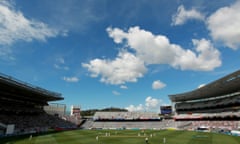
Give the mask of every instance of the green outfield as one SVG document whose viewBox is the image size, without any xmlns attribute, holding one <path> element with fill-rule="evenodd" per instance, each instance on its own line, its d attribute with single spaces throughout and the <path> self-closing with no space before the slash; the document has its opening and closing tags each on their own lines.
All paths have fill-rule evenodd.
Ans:
<svg viewBox="0 0 240 144">
<path fill-rule="evenodd" d="M 146 131 L 138 130 L 74 130 L 72 131 L 68 131 L 38 135 L 34 135 L 31 137 L 30 135 L 18 137 L 5 138 L 1 138 L 0 141 L 1 144 L 146 144 L 145 139 L 148 136 L 148 144 L 163 144 L 165 139 L 165 144 L 240 144 L 240 137 L 226 135 L 214 133 L 198 132 L 187 131 L 167 130 L 144 130 Z"/>
</svg>

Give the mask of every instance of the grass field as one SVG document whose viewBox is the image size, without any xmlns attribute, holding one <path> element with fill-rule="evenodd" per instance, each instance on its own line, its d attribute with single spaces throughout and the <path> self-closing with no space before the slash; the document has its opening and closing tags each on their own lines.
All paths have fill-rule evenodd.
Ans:
<svg viewBox="0 0 240 144">
<path fill-rule="evenodd" d="M 143 131 L 139 130 L 75 130 L 71 131 L 67 131 L 54 133 L 44 134 L 45 135 L 32 136 L 31 139 L 29 135 L 27 136 L 4 138 L 0 139 L 0 144 L 146 144 L 144 139 L 148 136 L 149 144 L 163 144 L 163 139 L 166 138 L 166 144 L 240 144 L 240 137 L 226 135 L 213 133 L 197 132 L 187 131 L 165 130 L 158 131 L 156 130 L 147 130 Z M 98 136 L 98 141 L 97 139 Z"/>
</svg>

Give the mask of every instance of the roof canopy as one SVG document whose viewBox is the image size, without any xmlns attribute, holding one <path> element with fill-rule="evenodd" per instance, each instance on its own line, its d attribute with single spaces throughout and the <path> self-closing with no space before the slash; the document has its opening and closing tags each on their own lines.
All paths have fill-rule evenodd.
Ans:
<svg viewBox="0 0 240 144">
<path fill-rule="evenodd" d="M 64 98 L 60 95 L 62 94 L 54 92 L 38 87 L 34 86 L 24 82 L 22 82 L 16 79 L 6 75 L 0 73 L 0 99 L 3 100 L 8 100 L 23 101 L 35 103 L 45 105 L 49 101 L 63 100 Z"/>
<path fill-rule="evenodd" d="M 177 94 L 169 95 L 169 99 L 170 98 L 172 102 L 178 102 L 185 101 L 202 99 L 207 98 L 216 97 L 220 96 L 237 92 L 240 92 L 240 70 L 237 71 L 232 73 L 222 78 L 206 85 L 202 87 L 192 91 L 179 94 Z"/>
</svg>

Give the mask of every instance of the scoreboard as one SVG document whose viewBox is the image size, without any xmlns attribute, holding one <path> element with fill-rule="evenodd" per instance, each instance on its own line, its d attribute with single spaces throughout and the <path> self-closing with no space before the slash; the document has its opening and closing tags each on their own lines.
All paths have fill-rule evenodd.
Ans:
<svg viewBox="0 0 240 144">
<path fill-rule="evenodd" d="M 172 114 L 172 107 L 170 106 L 160 106 L 160 110 L 161 114 Z"/>
</svg>

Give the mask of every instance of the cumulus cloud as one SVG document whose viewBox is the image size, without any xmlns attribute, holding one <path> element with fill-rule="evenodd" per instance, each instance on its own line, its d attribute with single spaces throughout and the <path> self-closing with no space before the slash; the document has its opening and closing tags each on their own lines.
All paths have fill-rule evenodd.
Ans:
<svg viewBox="0 0 240 144">
<path fill-rule="evenodd" d="M 145 100 L 145 105 L 147 109 L 151 109 L 156 108 L 159 106 L 160 101 L 157 99 L 153 98 L 150 96 L 148 96 Z"/>
<path fill-rule="evenodd" d="M 120 43 L 124 43 L 126 39 L 127 46 L 131 49 L 135 51 L 136 57 L 142 60 L 146 65 L 155 64 L 168 64 L 175 68 L 179 68 L 183 70 L 189 70 L 208 71 L 220 66 L 221 64 L 220 56 L 220 52 L 215 48 L 213 46 L 210 41 L 205 39 L 197 40 L 196 39 L 192 40 L 194 47 L 195 52 L 190 49 L 185 49 L 180 46 L 176 44 L 171 44 L 169 40 L 166 36 L 162 35 L 155 35 L 148 31 L 141 29 L 137 27 L 132 27 L 126 32 L 118 28 L 106 28 L 109 35 L 115 42 Z"/>
<path fill-rule="evenodd" d="M 117 55 L 119 56 L 114 60 L 96 59 L 92 60 L 88 63 L 83 63 L 82 66 L 88 69 L 91 73 L 91 77 L 96 77 L 101 76 L 101 80 L 99 81 L 109 84 L 117 85 L 120 84 L 124 84 L 127 82 L 136 82 L 138 78 L 143 77 L 147 70 L 144 64 L 144 62 L 132 54 L 127 52 L 121 52 Z"/>
<path fill-rule="evenodd" d="M 192 41 L 195 48 L 196 53 L 192 52 L 194 51 L 188 50 L 178 49 L 176 52 L 176 56 L 174 62 L 171 64 L 172 66 L 177 68 L 178 67 L 183 70 L 189 70 L 204 71 L 208 71 L 212 70 L 217 67 L 221 66 L 220 53 L 212 44 L 209 40 L 203 39 L 199 40 L 193 39 Z"/>
<path fill-rule="evenodd" d="M 167 86 L 166 85 L 166 84 L 160 81 L 161 80 L 157 80 L 153 82 L 152 85 L 152 89 L 153 89 L 157 90 L 155 89 L 161 89 Z"/>
<path fill-rule="evenodd" d="M 131 112 L 134 111 L 143 111 L 144 110 L 144 106 L 141 104 L 137 105 L 139 106 L 130 105 L 127 107 L 126 108 L 127 110 Z"/>
<path fill-rule="evenodd" d="M 187 21 L 192 19 L 204 21 L 205 17 L 202 13 L 193 8 L 194 9 L 188 10 L 186 10 L 183 5 L 180 5 L 178 8 L 177 12 L 174 16 L 173 14 L 172 21 L 172 25 L 181 25 L 185 23 Z"/>
<path fill-rule="evenodd" d="M 134 106 L 136 105 L 130 105 L 127 107 L 125 108 L 129 111 L 145 111 L 143 110 L 152 111 L 159 111 L 160 104 L 162 101 L 158 99 L 154 98 L 153 98 L 150 96 L 148 96 L 145 100 L 145 105 L 141 104 Z"/>
<path fill-rule="evenodd" d="M 240 48 L 240 9 L 240 1 L 237 1 L 237 2 L 230 6 L 224 7 L 219 9 L 214 13 L 207 19 L 207 26 L 210 31 L 211 35 L 212 36 L 214 40 L 218 40 L 221 41 L 227 46 L 233 49 L 237 49 Z"/>
<path fill-rule="evenodd" d="M 170 46 L 168 38 L 164 36 L 160 35 L 154 36 L 151 32 L 143 30 L 136 26 L 137 27 L 130 27 L 128 31 L 126 32 L 118 28 L 107 28 L 107 32 L 108 32 L 110 37 L 113 38 L 114 41 L 118 43 L 123 43 L 125 39 L 126 41 L 127 39 L 127 45 L 132 49 L 136 51 L 136 56 L 143 60 L 146 64 L 163 64 L 169 62 L 174 53 L 173 54 L 171 50 L 169 50 L 169 46 Z M 167 51 L 165 52 L 162 51 Z"/>
<path fill-rule="evenodd" d="M 82 66 L 90 72 L 92 77 L 101 77 L 100 81 L 109 84 L 121 85 L 127 82 L 137 82 L 138 78 L 142 78 L 147 71 L 147 65 L 158 64 L 167 64 L 177 69 L 186 70 L 204 71 L 208 71 L 212 70 L 221 65 L 220 52 L 212 45 L 211 41 L 204 39 L 196 40 L 198 39 L 193 39 L 192 42 L 194 47 L 191 49 L 185 49 L 180 46 L 176 44 L 172 44 L 166 36 L 162 35 L 155 35 L 148 31 L 141 29 L 137 26 L 135 27 L 130 27 L 126 32 L 121 29 L 108 27 L 107 31 L 110 37 L 118 44 L 123 44 L 125 48 L 124 50 L 120 50 L 118 56 L 114 60 L 104 59 L 96 59 L 92 60 L 88 63 L 82 63 Z"/>
<path fill-rule="evenodd" d="M 36 20 L 28 19 L 24 16 L 22 12 L 15 9 L 13 4 L 8 1 L 4 0 L 0 2 L 0 45 L 10 45 L 17 41 L 26 41 L 28 42 L 33 40 L 46 41 L 46 39 L 51 37 L 55 37 L 60 34 L 57 30 L 51 28 L 46 24 L 42 22 Z"/>
<path fill-rule="evenodd" d="M 79 78 L 77 77 L 63 77 L 63 80 L 67 82 L 72 82 L 72 83 L 80 81 L 79 80 Z"/>
</svg>

